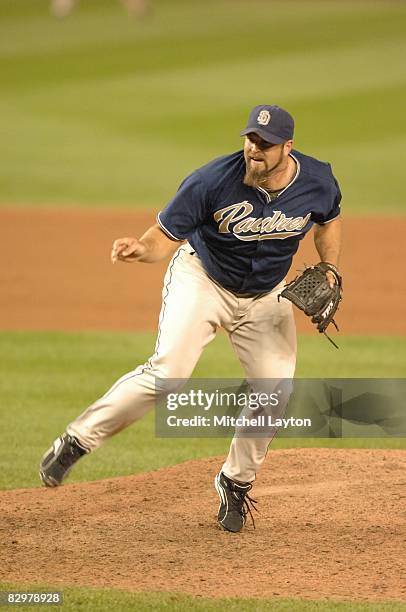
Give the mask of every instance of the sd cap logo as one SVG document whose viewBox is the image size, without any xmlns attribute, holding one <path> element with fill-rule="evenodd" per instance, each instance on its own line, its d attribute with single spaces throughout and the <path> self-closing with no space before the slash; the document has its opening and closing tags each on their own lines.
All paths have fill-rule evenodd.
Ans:
<svg viewBox="0 0 406 612">
<path fill-rule="evenodd" d="M 261 125 L 268 125 L 270 121 L 271 117 L 271 115 L 269 111 L 267 110 L 261 110 L 259 114 L 257 120 L 257 122 Z"/>
</svg>

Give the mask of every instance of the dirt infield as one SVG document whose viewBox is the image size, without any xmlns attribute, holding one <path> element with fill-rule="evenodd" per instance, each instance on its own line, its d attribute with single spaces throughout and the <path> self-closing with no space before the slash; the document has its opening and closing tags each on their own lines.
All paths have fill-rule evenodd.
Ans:
<svg viewBox="0 0 406 612">
<path fill-rule="evenodd" d="M 19 209 L 1 209 L 0 214 L 0 281 L 5 291 L 0 292 L 0 329 L 141 330 L 156 328 L 161 298 L 162 279 L 167 262 L 153 265 L 111 265 L 109 261 L 110 246 L 114 238 L 127 235 L 139 235 L 154 222 L 154 214 L 150 212 L 124 212 L 119 210 Z M 406 296 L 406 279 L 402 265 L 406 258 L 406 217 L 345 218 L 342 269 L 344 280 L 344 300 L 337 319 L 343 334 L 372 334 L 406 335 L 406 326 L 403 307 Z M 310 236 L 307 236 L 294 262 L 291 277 L 305 262 L 309 264 L 318 260 Z M 301 333 L 315 333 L 309 322 L 298 315 L 298 328 Z"/>
<path fill-rule="evenodd" d="M 256 516 L 256 530 L 249 522 L 241 534 L 224 533 L 217 525 L 215 518 L 218 500 L 212 480 L 221 462 L 220 458 L 189 462 L 147 474 L 76 485 L 66 485 L 56 490 L 36 489 L 1 492 L 0 497 L 3 561 L 0 567 L 0 580 L 21 583 L 118 587 L 134 591 L 178 591 L 202 596 L 273 597 L 368 600 L 401 599 L 406 596 L 406 586 L 402 578 L 404 571 L 404 480 L 406 457 L 403 451 L 367 450 L 291 449 L 271 452 L 255 486 L 255 494 L 260 511 Z"/>
</svg>

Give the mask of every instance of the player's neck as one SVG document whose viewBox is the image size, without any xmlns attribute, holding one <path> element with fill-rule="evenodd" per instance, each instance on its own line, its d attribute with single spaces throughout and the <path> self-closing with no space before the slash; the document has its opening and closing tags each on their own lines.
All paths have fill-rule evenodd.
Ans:
<svg viewBox="0 0 406 612">
<path fill-rule="evenodd" d="M 268 178 L 264 186 L 267 190 L 271 191 L 275 191 L 283 189 L 288 186 L 293 179 L 297 171 L 297 167 L 296 163 L 290 155 L 286 158 L 286 162 L 279 168 L 275 169 Z"/>
</svg>

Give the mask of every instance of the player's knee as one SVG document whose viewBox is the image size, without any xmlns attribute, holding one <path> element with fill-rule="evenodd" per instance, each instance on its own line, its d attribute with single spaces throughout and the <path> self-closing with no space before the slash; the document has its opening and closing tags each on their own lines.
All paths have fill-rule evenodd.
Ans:
<svg viewBox="0 0 406 612">
<path fill-rule="evenodd" d="M 193 371 L 195 364 L 187 361 L 188 360 L 178 360 L 171 359 L 165 360 L 152 358 L 149 363 L 152 374 L 159 379 L 166 380 L 189 379 Z"/>
</svg>

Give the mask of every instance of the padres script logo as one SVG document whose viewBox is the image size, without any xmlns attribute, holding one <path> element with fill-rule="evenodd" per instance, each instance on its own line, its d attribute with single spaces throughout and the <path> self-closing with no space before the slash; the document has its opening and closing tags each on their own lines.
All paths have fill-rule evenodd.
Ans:
<svg viewBox="0 0 406 612">
<path fill-rule="evenodd" d="M 239 203 L 231 205 L 217 211 L 214 215 L 214 219 L 219 225 L 218 229 L 219 233 L 233 233 L 239 240 L 244 241 L 266 240 L 273 239 L 284 239 L 301 234 L 299 230 L 303 229 L 310 219 L 311 212 L 304 217 L 287 217 L 280 211 L 275 210 L 271 217 L 259 218 L 249 216 L 253 209 L 253 207 L 247 200 Z"/>
</svg>

